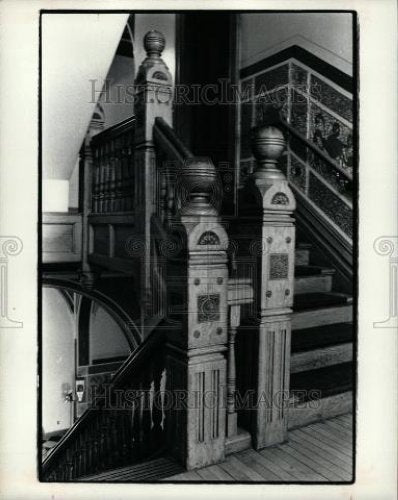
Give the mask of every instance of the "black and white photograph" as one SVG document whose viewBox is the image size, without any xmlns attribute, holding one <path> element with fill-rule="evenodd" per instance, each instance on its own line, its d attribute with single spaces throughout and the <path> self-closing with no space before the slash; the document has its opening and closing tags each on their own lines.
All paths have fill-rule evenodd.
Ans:
<svg viewBox="0 0 398 500">
<path fill-rule="evenodd" d="M 150 482 L 159 480 L 197 482 L 343 483 L 354 481 L 355 425 L 356 268 L 357 136 L 357 18 L 355 12 L 276 12 L 189 11 L 161 13 L 97 14 L 43 12 L 41 18 L 42 194 L 40 384 L 42 481 Z"/>
<path fill-rule="evenodd" d="M 145 1 L 3 0 L 0 4 L 0 198 L 0 491 L 3 499 L 200 498 L 207 495 L 230 498 L 386 500 L 396 499 L 398 444 L 397 440 L 398 222 L 397 22 L 398 6 L 391 0 L 247 1 L 202 3 Z"/>
</svg>

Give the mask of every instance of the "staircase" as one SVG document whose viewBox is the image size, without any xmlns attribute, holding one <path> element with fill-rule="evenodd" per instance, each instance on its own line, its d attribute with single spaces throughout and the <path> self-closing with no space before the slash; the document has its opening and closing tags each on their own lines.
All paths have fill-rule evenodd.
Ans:
<svg viewBox="0 0 398 500">
<path fill-rule="evenodd" d="M 317 265 L 316 255 L 310 243 L 299 239 L 296 250 L 295 289 L 292 324 L 290 381 L 291 403 L 289 414 L 289 428 L 295 428 L 317 420 L 329 418 L 352 410 L 353 368 L 353 328 L 352 317 L 353 313 L 352 296 L 348 294 L 334 291 L 335 287 L 334 279 L 335 269 Z"/>
<path fill-rule="evenodd" d="M 45 458 L 41 472 L 41 481 L 103 480 L 147 480 L 179 474 L 181 465 L 189 471 L 225 462 L 226 454 L 242 480 L 234 454 L 252 447 L 260 452 L 290 440 L 287 431 L 351 412 L 353 404 L 353 298 L 341 279 L 350 262 L 353 243 L 327 220 L 310 196 L 296 204 L 294 193 L 278 162 L 286 147 L 285 135 L 299 140 L 341 177 L 343 173 L 336 163 L 282 120 L 259 126 L 253 130 L 253 151 L 258 166 L 239 194 L 238 215 L 223 225 L 216 168 L 208 158 L 195 157 L 181 142 L 171 125 L 171 108 L 149 97 L 153 90 L 152 79 L 170 82 L 165 91 L 171 94 L 171 77 L 160 56 L 164 41 L 161 33 L 149 32 L 144 42 L 151 64 L 143 64 L 138 75 L 141 90 L 136 128 L 130 120 L 93 139 L 92 182 L 92 200 L 86 192 L 88 210 L 83 225 L 82 268 L 87 277 L 85 286 L 94 286 L 92 276 L 99 270 L 129 274 L 131 295 L 123 293 L 124 279 L 97 280 L 98 294 L 117 295 L 121 314 L 129 309 L 123 323 L 131 327 L 130 316 L 140 322 L 140 335 L 131 354 L 115 374 L 108 387 L 103 386 L 94 405 L 88 409 Z M 325 253 L 335 239 L 332 253 L 344 255 L 339 266 Z M 238 394 L 245 402 L 247 393 L 258 399 L 242 407 L 237 404 Z M 311 206 L 317 217 L 307 216 L 302 206 Z M 215 404 L 207 404 L 205 394 L 213 393 Z M 349 185 L 353 177 L 345 173 L 344 186 Z M 186 396 L 186 406 L 173 397 Z M 316 192 L 317 201 L 324 191 Z"/>
</svg>

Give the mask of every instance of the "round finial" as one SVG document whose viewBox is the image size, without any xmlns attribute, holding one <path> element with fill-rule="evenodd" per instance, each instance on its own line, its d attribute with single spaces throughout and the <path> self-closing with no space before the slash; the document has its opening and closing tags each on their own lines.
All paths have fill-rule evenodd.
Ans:
<svg viewBox="0 0 398 500">
<path fill-rule="evenodd" d="M 150 30 L 144 37 L 144 47 L 147 53 L 148 57 L 160 57 L 161 54 L 165 47 L 165 39 L 162 33 L 156 30 Z"/>
<path fill-rule="evenodd" d="M 188 204 L 184 208 L 183 215 L 194 214 L 209 214 L 214 212 L 214 208 L 211 204 L 211 198 L 216 188 L 217 176 L 215 166 L 208 157 L 194 157 L 186 159 L 181 174 L 181 181 L 189 200 Z"/>
<path fill-rule="evenodd" d="M 285 139 L 282 132 L 279 128 L 272 126 L 268 126 L 256 127 L 252 133 L 252 144 L 254 156 L 259 160 L 268 159 L 266 160 L 276 161 L 282 153 L 285 147 Z"/>
</svg>

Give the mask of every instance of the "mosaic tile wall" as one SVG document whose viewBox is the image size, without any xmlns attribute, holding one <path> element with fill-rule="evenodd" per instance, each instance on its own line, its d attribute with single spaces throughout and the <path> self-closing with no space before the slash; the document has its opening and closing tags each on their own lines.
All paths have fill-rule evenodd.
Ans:
<svg viewBox="0 0 398 500">
<path fill-rule="evenodd" d="M 241 81 L 241 90 L 247 93 L 241 107 L 240 184 L 243 185 L 244 180 L 253 170 L 255 166 L 251 153 L 250 140 L 250 129 L 262 122 L 264 104 L 272 103 L 279 106 L 285 118 L 295 129 L 334 159 L 338 165 L 352 175 L 353 171 L 353 149 L 352 145 L 353 123 L 353 113 L 352 96 L 333 82 L 319 74 L 309 67 L 294 59 L 282 63 L 246 78 Z M 337 226 L 348 236 L 352 238 L 352 210 L 351 191 L 347 189 L 347 183 L 332 170 L 330 166 L 306 147 L 298 140 L 291 139 L 287 152 L 281 159 L 281 167 L 286 173 L 292 185 L 310 200 Z"/>
</svg>

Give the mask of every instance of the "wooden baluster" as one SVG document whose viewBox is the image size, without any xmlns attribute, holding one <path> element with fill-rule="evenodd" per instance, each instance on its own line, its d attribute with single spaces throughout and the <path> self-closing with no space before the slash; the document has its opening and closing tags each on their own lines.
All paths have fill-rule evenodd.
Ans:
<svg viewBox="0 0 398 500">
<path fill-rule="evenodd" d="M 98 425 L 96 421 L 93 425 L 92 432 L 92 456 L 91 471 L 93 472 L 97 472 L 98 468 L 99 456 L 99 448 L 98 429 Z"/>
<path fill-rule="evenodd" d="M 78 469 L 78 475 L 81 476 L 85 475 L 86 465 L 86 431 L 85 429 L 80 433 L 79 438 L 79 448 Z"/>
<path fill-rule="evenodd" d="M 107 410 L 107 448 L 109 457 L 107 461 L 108 465 L 112 467 L 118 462 L 117 434 L 115 421 L 116 419 L 115 414 L 115 410 Z"/>
<path fill-rule="evenodd" d="M 110 209 L 110 201 L 111 193 L 110 189 L 111 177 L 111 166 L 113 159 L 113 141 L 107 143 L 107 153 L 106 164 L 105 175 L 104 198 L 104 213 L 109 213 Z"/>
<path fill-rule="evenodd" d="M 110 164 L 109 181 L 109 212 L 115 212 L 116 187 L 116 171 L 118 160 L 118 137 L 112 141 L 112 156 Z"/>
<path fill-rule="evenodd" d="M 105 183 L 105 173 L 106 151 L 106 144 L 100 146 L 100 150 L 99 171 L 99 198 L 98 196 L 99 204 L 99 213 L 103 213 L 104 211 L 104 201 L 105 193 L 104 195 Z"/>
<path fill-rule="evenodd" d="M 134 459 L 139 459 L 140 455 L 140 438 L 141 416 L 141 391 L 139 385 L 136 391 L 136 395 L 132 409 L 132 455 Z"/>
<path fill-rule="evenodd" d="M 98 198 L 99 190 L 98 192 L 99 174 L 99 152 L 98 147 L 92 151 L 93 158 L 92 181 L 92 196 L 91 209 L 93 213 L 97 213 L 98 209 Z"/>
<path fill-rule="evenodd" d="M 230 307 L 230 324 L 228 344 L 228 364 L 227 387 L 227 436 L 230 437 L 237 435 L 237 423 L 236 400 L 235 402 L 236 394 L 236 369 L 235 348 L 235 344 L 237 329 L 240 323 L 240 306 L 234 305 Z"/>
<path fill-rule="evenodd" d="M 75 437 L 73 446 L 72 467 L 72 478 L 78 477 L 80 474 L 79 465 L 80 445 L 79 446 L 80 440 L 80 434 L 79 434 Z"/>
<path fill-rule="evenodd" d="M 133 211 L 135 204 L 135 188 L 136 190 L 135 181 L 135 177 L 134 152 L 133 148 L 129 145 L 128 152 L 128 157 L 127 178 L 126 183 L 127 187 L 126 198 L 127 202 L 127 206 L 126 211 Z"/>
<path fill-rule="evenodd" d="M 156 451 L 160 444 L 163 432 L 161 425 L 163 417 L 162 407 L 161 386 L 161 382 L 163 370 L 163 365 L 161 362 L 161 353 L 159 353 L 152 367 L 153 375 L 154 387 L 154 391 L 152 411 L 152 417 L 153 427 L 151 430 L 151 450 Z"/>
<path fill-rule="evenodd" d="M 151 397 L 151 385 L 152 380 L 150 374 L 151 374 L 150 367 L 145 367 L 145 372 L 143 376 L 143 403 L 142 436 L 142 446 L 143 452 L 148 453 L 148 449 L 150 445 L 150 433 L 152 425 Z"/>
<path fill-rule="evenodd" d="M 116 185 L 115 190 L 116 188 L 115 203 L 115 212 L 123 212 L 123 202 L 122 198 L 123 194 L 122 192 L 123 184 L 123 165 L 125 161 L 125 153 L 124 142 L 121 142 L 121 146 L 119 150 L 118 160 L 117 162 L 115 178 L 116 178 Z M 124 137 L 122 137 L 120 141 L 124 141 Z"/>
</svg>

